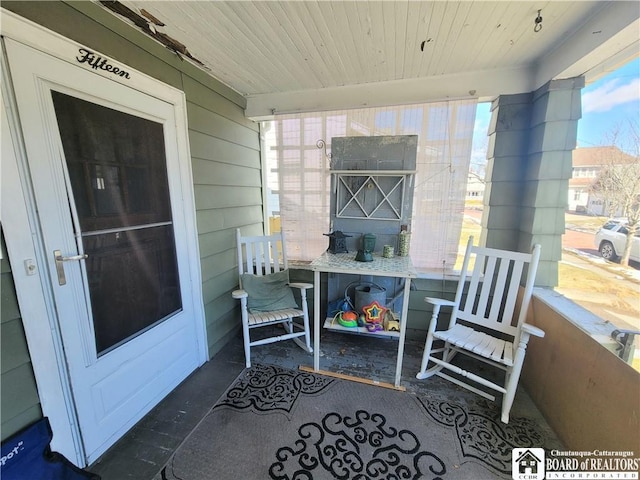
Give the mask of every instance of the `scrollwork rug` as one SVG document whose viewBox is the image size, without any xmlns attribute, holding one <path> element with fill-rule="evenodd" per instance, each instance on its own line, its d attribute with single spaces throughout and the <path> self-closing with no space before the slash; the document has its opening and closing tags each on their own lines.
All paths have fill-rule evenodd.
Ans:
<svg viewBox="0 0 640 480">
<path fill-rule="evenodd" d="M 495 416 L 442 399 L 437 399 L 269 365 L 255 365 L 236 380 L 175 452 L 154 480 L 237 480 L 352 479 L 460 479 L 487 480 L 497 478 L 511 478 L 511 450 L 516 447 L 544 447 L 545 438 L 534 421 L 514 417 L 507 426 L 499 421 L 497 408 Z"/>
</svg>

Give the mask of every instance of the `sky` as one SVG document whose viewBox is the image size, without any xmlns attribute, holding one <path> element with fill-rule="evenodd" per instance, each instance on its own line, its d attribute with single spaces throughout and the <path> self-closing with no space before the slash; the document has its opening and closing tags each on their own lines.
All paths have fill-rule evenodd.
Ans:
<svg viewBox="0 0 640 480">
<path fill-rule="evenodd" d="M 640 120 L 640 58 L 638 58 L 582 89 L 582 117 L 578 123 L 578 147 L 586 147 L 610 144 L 611 133 L 617 128 L 626 129 L 630 121 L 635 122 L 637 131 L 637 125 Z"/>
<path fill-rule="evenodd" d="M 623 132 L 628 128 L 629 122 L 635 122 L 635 130 L 637 134 L 640 121 L 640 57 L 586 86 L 582 89 L 582 116 L 578 123 L 577 148 L 604 145 L 609 145 L 612 133 L 617 129 Z M 477 109 L 471 160 L 472 168 L 479 169 L 486 163 L 487 133 L 490 120 L 490 103 L 480 103 Z M 634 147 L 625 142 L 619 146 L 631 154 L 638 154 L 629 150 Z"/>
</svg>

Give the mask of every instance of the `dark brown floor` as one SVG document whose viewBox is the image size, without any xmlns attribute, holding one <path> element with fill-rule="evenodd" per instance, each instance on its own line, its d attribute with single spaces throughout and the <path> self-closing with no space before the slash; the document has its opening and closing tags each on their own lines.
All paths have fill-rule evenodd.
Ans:
<svg viewBox="0 0 640 480">
<path fill-rule="evenodd" d="M 229 361 L 225 349 L 222 352 L 193 373 L 88 469 L 102 476 L 102 480 L 122 480 L 127 479 L 148 480 L 157 474 L 169 457 L 244 368 L 244 361 Z"/>
<path fill-rule="evenodd" d="M 173 452 L 244 369 L 244 356 L 240 332 L 215 356 L 190 376 L 127 434 L 88 469 L 100 475 L 103 480 L 122 480 L 127 479 L 150 480 L 158 473 Z M 322 335 L 321 369 L 368 378 L 382 382 L 393 383 L 397 341 L 324 331 Z M 408 391 L 423 395 L 445 396 L 452 401 L 471 403 L 487 402 L 478 396 L 451 384 L 437 377 L 421 381 L 415 379 L 415 374 L 419 369 L 423 339 L 409 340 L 406 342 L 402 376 L 402 384 Z M 295 369 L 302 365 L 313 366 L 313 356 L 303 351 L 290 341 L 286 341 L 252 348 L 252 362 L 272 364 Z M 557 448 L 563 448 L 526 393 L 519 389 L 512 411 L 512 416 L 525 416 L 534 418 Z M 490 403 L 487 408 L 499 411 L 499 403 Z"/>
</svg>

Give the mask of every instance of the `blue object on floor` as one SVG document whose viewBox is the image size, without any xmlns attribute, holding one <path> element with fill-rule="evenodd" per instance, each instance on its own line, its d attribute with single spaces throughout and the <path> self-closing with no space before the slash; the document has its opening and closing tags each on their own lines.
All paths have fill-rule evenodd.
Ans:
<svg viewBox="0 0 640 480">
<path fill-rule="evenodd" d="M 2 442 L 0 465 L 0 479 L 7 480 L 79 480 L 87 479 L 100 480 L 100 476 L 78 468 L 62 455 L 56 452 L 52 452 L 49 444 L 53 437 L 52 431 L 47 417 L 36 422 Z"/>
</svg>

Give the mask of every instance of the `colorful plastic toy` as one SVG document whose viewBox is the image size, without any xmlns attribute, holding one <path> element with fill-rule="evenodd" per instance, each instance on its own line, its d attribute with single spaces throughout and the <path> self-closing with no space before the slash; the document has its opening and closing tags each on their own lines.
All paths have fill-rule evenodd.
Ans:
<svg viewBox="0 0 640 480">
<path fill-rule="evenodd" d="M 384 329 L 381 323 L 367 323 L 366 326 L 368 332 L 373 332 L 385 330 Z"/>
<path fill-rule="evenodd" d="M 400 332 L 400 324 L 398 316 L 394 312 L 387 310 L 384 315 L 384 329 L 387 331 L 393 331 Z"/>
<path fill-rule="evenodd" d="M 358 326 L 358 316 L 355 312 L 351 311 L 340 312 L 334 317 L 342 327 L 353 328 Z"/>
<path fill-rule="evenodd" d="M 375 299 L 372 303 L 363 307 L 363 311 L 365 315 L 365 319 L 366 323 L 370 323 L 381 324 L 383 321 L 385 313 L 387 309 L 379 304 Z"/>
</svg>

